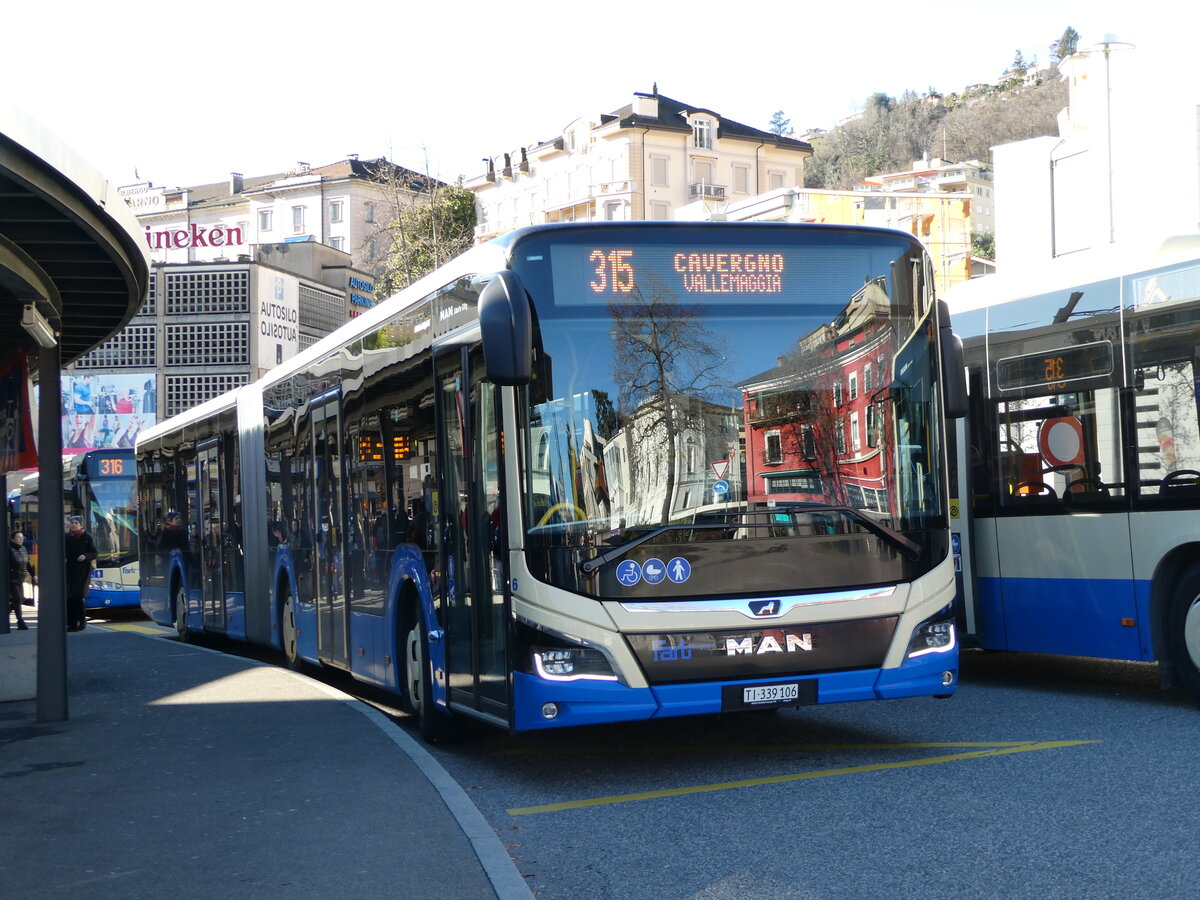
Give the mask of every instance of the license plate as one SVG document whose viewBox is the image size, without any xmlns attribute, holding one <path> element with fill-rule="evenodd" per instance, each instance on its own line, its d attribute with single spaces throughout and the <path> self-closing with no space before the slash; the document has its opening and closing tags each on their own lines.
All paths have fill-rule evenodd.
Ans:
<svg viewBox="0 0 1200 900">
<path fill-rule="evenodd" d="M 722 707 L 726 710 L 731 710 L 779 706 L 789 706 L 810 705 L 816 703 L 816 680 L 809 680 L 801 682 L 793 682 L 744 686 L 723 686 Z"/>
</svg>

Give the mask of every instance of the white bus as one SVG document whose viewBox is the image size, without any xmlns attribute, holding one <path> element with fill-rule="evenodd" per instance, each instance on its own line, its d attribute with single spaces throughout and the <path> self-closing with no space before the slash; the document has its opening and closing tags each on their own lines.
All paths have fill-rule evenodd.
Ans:
<svg viewBox="0 0 1200 900">
<path fill-rule="evenodd" d="M 947 293 L 956 332 L 963 340 L 970 390 L 969 417 L 959 428 L 956 539 L 961 541 L 963 584 L 960 625 L 983 648 L 1159 662 L 1165 686 L 1177 682 L 1200 698 L 1200 237 L 1180 237 L 1147 254 L 1059 261 L 1041 270 L 1024 269 L 1019 279 L 1001 275 L 968 282 Z"/>
</svg>

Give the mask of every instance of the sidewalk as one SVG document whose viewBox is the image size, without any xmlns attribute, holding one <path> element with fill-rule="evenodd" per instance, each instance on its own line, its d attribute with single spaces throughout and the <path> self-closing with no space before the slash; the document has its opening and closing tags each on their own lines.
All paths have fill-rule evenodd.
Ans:
<svg viewBox="0 0 1200 900">
<path fill-rule="evenodd" d="M 0 885 L 5 896 L 28 898 L 161 898 L 284 897 L 525 898 L 532 896 L 492 829 L 436 761 L 388 718 L 331 687 L 285 670 L 161 638 L 90 625 L 85 632 L 68 635 L 69 722 L 38 724 L 34 701 L 0 703 Z"/>
</svg>

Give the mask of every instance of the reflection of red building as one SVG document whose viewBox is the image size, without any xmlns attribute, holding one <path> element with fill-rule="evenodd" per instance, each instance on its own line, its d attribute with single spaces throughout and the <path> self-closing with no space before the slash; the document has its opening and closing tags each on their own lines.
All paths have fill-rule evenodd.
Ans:
<svg viewBox="0 0 1200 900">
<path fill-rule="evenodd" d="M 888 513 L 896 456 L 890 451 L 891 423 L 885 420 L 887 405 L 872 400 L 889 381 L 897 340 L 889 314 L 890 304 L 881 278 L 857 292 L 837 319 L 799 340 L 796 350 L 779 358 L 777 366 L 742 383 L 746 441 L 747 498 L 750 502 L 783 501 L 822 501 Z"/>
</svg>

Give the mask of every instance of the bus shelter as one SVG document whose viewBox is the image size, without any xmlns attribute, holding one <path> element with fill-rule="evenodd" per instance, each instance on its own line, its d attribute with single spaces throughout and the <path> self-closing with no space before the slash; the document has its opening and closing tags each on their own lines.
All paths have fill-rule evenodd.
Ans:
<svg viewBox="0 0 1200 900">
<path fill-rule="evenodd" d="M 136 219 L 116 190 L 97 171 L 23 111 L 0 103 L 0 445 L 0 472 L 27 465 L 36 457 L 43 501 L 39 508 L 40 556 L 44 561 L 63 558 L 60 371 L 124 327 L 142 303 L 148 284 L 149 260 Z M 37 711 L 39 722 L 67 719 L 64 577 L 62 566 L 44 565 L 38 573 L 42 602 L 37 637 Z M 37 410 L 31 410 L 27 374 L 32 375 L 39 388 Z M 0 633 L 8 632 L 7 576 L 0 581 L 5 596 L 5 617 Z M 8 566 L 7 552 L 0 565 Z"/>
</svg>

